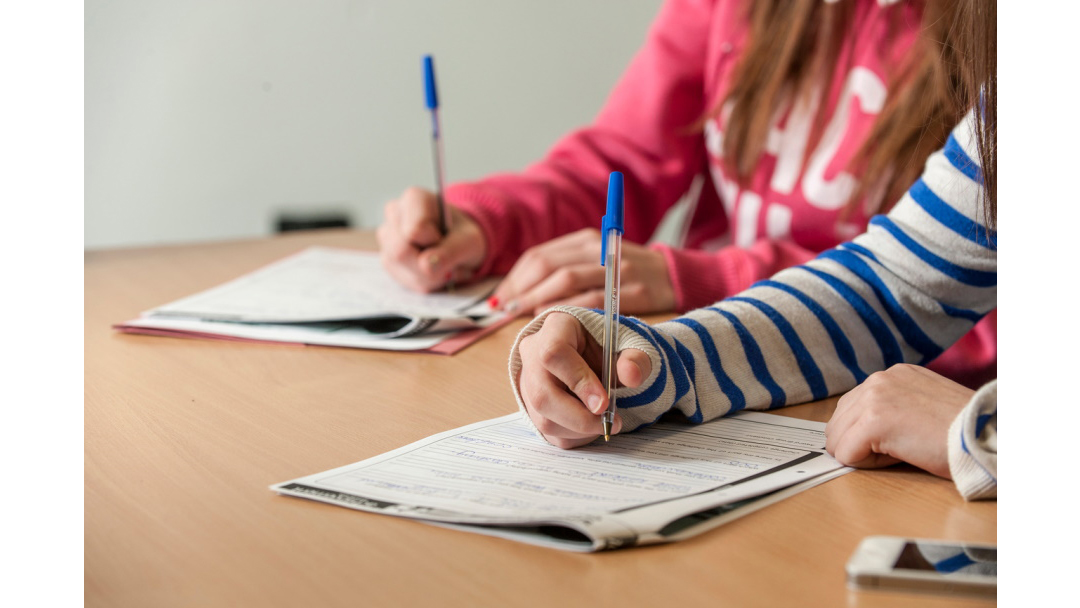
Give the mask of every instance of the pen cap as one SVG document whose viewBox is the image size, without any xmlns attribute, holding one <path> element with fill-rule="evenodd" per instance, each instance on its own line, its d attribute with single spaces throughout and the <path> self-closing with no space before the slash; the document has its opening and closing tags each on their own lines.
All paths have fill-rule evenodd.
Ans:
<svg viewBox="0 0 1080 608">
<path fill-rule="evenodd" d="M 601 265 L 605 264 L 608 230 L 616 230 L 621 236 L 624 232 L 624 192 L 623 174 L 619 172 L 612 172 L 609 177 L 606 212 L 602 220 L 601 236 L 602 240 Z"/>
<path fill-rule="evenodd" d="M 438 108 L 438 100 L 435 77 L 433 59 L 431 55 L 425 55 L 423 59 L 424 76 L 426 100 L 426 105 L 429 110 L 433 110 Z"/>
</svg>

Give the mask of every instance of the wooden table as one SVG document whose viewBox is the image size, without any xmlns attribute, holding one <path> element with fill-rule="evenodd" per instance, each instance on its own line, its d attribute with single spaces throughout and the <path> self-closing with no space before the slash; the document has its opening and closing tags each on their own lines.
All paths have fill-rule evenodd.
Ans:
<svg viewBox="0 0 1080 608">
<path fill-rule="evenodd" d="M 515 411 L 505 359 L 522 319 L 452 357 L 333 348 L 249 344 L 125 335 L 111 331 L 110 324 L 134 318 L 139 312 L 217 284 L 312 244 L 371 248 L 371 234 L 327 230 L 252 241 L 90 252 L 85 257 L 85 598 L 87 606 L 638 606 L 962 606 L 994 603 L 847 590 L 843 566 L 862 536 L 880 534 L 996 542 L 997 503 L 964 503 L 950 483 L 906 466 L 852 473 L 692 539 L 674 544 L 587 555 L 569 553 L 276 495 L 268 485 L 365 459 L 437 432 Z M 824 422 L 832 412 L 835 399 L 787 409 L 788 414 Z"/>
</svg>

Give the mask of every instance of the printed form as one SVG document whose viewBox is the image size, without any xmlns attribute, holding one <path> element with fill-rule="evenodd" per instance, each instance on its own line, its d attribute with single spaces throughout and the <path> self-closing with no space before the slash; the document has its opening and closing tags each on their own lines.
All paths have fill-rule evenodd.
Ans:
<svg viewBox="0 0 1080 608">
<path fill-rule="evenodd" d="M 427 294 L 416 293 L 402 286 L 386 273 L 376 253 L 322 247 L 311 247 L 232 281 L 152 310 L 149 314 L 245 322 L 274 323 L 295 323 L 342 320 L 388 315 L 428 318 L 454 318 L 472 314 L 479 315 L 491 314 L 486 309 L 473 311 L 493 289 L 498 279 L 491 279 L 457 288 L 453 293 L 443 292 Z"/>
<path fill-rule="evenodd" d="M 542 440 L 519 413 L 446 432 L 367 460 L 271 487 L 280 493 L 326 501 L 358 509 L 453 524 L 509 526 L 563 525 L 590 537 L 595 548 L 626 543 L 630 536 L 637 545 L 679 518 L 808 482 L 828 473 L 847 472 L 824 451 L 824 424 L 756 412 L 746 412 L 698 425 L 664 423 L 572 450 L 561 450 Z M 498 529 L 472 530 L 496 534 Z"/>
</svg>

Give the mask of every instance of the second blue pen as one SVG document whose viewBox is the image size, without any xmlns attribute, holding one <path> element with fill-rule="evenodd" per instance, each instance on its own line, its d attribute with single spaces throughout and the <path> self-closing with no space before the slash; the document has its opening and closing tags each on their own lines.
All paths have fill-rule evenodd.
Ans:
<svg viewBox="0 0 1080 608">
<path fill-rule="evenodd" d="M 431 55 L 424 55 L 423 62 L 426 107 L 431 111 L 432 125 L 433 159 L 435 167 L 436 195 L 438 203 L 439 225 L 440 233 L 445 236 L 449 230 L 449 219 L 443 194 L 444 178 L 443 150 L 439 117 L 439 104 L 433 59 Z"/>
</svg>

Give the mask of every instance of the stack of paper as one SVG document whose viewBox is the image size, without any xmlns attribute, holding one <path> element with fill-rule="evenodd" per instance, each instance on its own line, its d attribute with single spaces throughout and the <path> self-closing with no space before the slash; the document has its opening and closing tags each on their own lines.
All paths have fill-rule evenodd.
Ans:
<svg viewBox="0 0 1080 608">
<path fill-rule="evenodd" d="M 543 441 L 519 413 L 447 431 L 368 460 L 270 487 L 279 493 L 326 502 L 365 511 L 412 518 L 426 522 L 560 549 L 592 551 L 674 541 L 690 537 L 850 471 L 825 452 L 824 424 L 758 412 L 745 412 L 699 425 L 665 423 L 572 450 L 561 450 Z"/>
<path fill-rule="evenodd" d="M 392 350 L 426 350 L 448 354 L 460 349 L 503 320 L 506 316 L 492 313 L 484 301 L 498 281 L 494 279 L 456 288 L 452 293 L 418 294 L 398 284 L 383 270 L 377 254 L 335 248 L 313 247 L 227 283 L 143 313 L 140 318 L 115 326 L 118 330 L 131 333 L 311 344 Z"/>
</svg>

